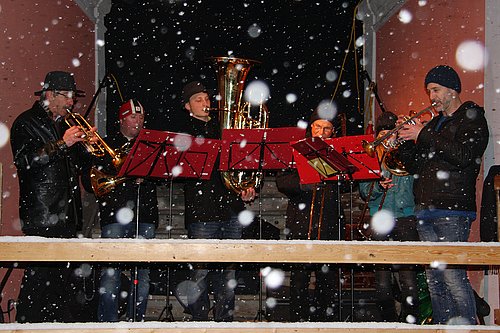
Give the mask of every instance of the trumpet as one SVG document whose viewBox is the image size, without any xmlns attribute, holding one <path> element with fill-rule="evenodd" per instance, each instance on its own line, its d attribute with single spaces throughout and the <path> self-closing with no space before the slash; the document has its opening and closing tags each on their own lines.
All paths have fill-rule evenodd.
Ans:
<svg viewBox="0 0 500 333">
<path fill-rule="evenodd" d="M 81 142 L 89 153 L 97 157 L 102 157 L 106 155 L 107 152 L 112 159 L 112 163 L 115 168 L 118 169 L 120 168 L 124 161 L 124 157 L 122 154 L 115 152 L 112 148 L 108 146 L 102 138 L 97 132 L 93 131 L 93 128 L 88 122 L 85 118 L 78 113 L 74 113 L 67 109 L 66 108 L 67 113 L 65 117 L 65 121 L 68 126 L 77 126 L 84 133 L 83 135 L 84 141 Z M 98 139 L 95 142 L 90 139 L 95 136 Z"/>
<path fill-rule="evenodd" d="M 379 137 L 375 140 L 371 142 L 365 141 L 367 140 L 362 140 L 362 146 L 366 153 L 371 157 L 375 156 L 376 147 L 385 142 L 389 138 L 394 135 L 399 131 L 407 124 L 415 124 L 415 120 L 424 114 L 428 112 L 430 113 L 432 118 L 435 116 L 433 110 L 437 103 L 433 103 L 428 107 L 421 110 L 410 117 L 406 117 L 404 121 L 388 132 L 384 135 Z M 394 143 L 392 143 L 390 148 L 397 148 L 398 145 L 402 143 L 402 142 L 398 140 Z"/>
</svg>

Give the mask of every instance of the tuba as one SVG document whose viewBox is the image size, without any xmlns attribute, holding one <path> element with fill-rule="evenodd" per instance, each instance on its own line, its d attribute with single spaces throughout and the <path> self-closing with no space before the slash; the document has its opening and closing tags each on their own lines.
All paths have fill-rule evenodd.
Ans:
<svg viewBox="0 0 500 333">
<path fill-rule="evenodd" d="M 251 66 L 260 62 L 252 60 L 230 57 L 213 57 L 209 59 L 216 69 L 219 97 L 217 110 L 221 129 L 268 128 L 268 117 L 269 113 L 266 106 L 262 104 L 257 106 L 253 106 L 248 103 L 242 103 L 242 99 L 245 81 Z M 256 188 L 260 186 L 262 179 L 262 173 L 251 171 L 226 171 L 221 174 L 227 188 L 239 193 L 252 187 Z M 251 111 L 253 107 L 258 107 L 258 117 L 252 118 Z"/>
</svg>

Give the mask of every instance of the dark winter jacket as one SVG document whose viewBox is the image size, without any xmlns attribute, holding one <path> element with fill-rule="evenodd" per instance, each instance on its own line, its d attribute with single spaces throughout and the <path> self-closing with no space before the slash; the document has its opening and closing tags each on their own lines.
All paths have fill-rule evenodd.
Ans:
<svg viewBox="0 0 500 333">
<path fill-rule="evenodd" d="M 279 172 L 276 176 L 276 184 L 279 191 L 288 197 L 288 202 L 286 216 L 287 239 L 307 239 L 310 232 L 310 239 L 333 240 L 345 239 L 343 231 L 339 231 L 339 220 L 343 217 L 343 213 L 338 214 L 344 210 L 339 206 L 338 190 L 336 182 L 328 182 L 320 184 L 315 184 L 301 185 L 299 175 L 297 169 Z M 311 219 L 311 208 L 312 210 L 312 222 Z"/>
<path fill-rule="evenodd" d="M 493 165 L 490 169 L 484 181 L 481 200 L 480 217 L 480 239 L 484 242 L 498 242 L 498 232 L 497 199 L 498 194 L 495 188 L 495 177 L 500 174 L 500 165 Z"/>
<path fill-rule="evenodd" d="M 439 209 L 465 211 L 476 211 L 476 180 L 480 168 L 482 156 L 487 146 L 489 134 L 483 108 L 470 101 L 464 103 L 450 116 L 445 118 L 438 129 L 438 125 L 441 119 L 445 116 L 441 113 L 427 124 L 420 133 L 416 142 L 405 142 L 400 148 L 400 156 L 408 171 L 415 175 L 414 189 L 416 205 L 416 211 L 427 209 Z"/>
<path fill-rule="evenodd" d="M 135 178 L 125 178 L 126 180 L 118 185 L 109 193 L 98 199 L 99 204 L 100 222 L 101 228 L 106 225 L 114 223 L 124 223 L 118 219 L 124 215 L 119 214 L 120 209 L 125 208 L 131 209 L 133 213 L 133 219 L 132 223 L 136 223 L 136 217 L 138 216 L 138 223 L 151 223 L 158 227 L 159 217 L 157 195 L 157 181 L 149 179 L 144 179 L 139 185 Z M 129 140 L 120 133 L 116 135 L 104 138 L 104 140 L 113 150 L 126 152 L 132 147 L 133 143 L 128 141 Z M 117 170 L 113 167 L 110 155 L 95 160 L 94 165 L 102 172 L 110 176 L 116 176 Z M 91 191 L 89 184 L 90 180 L 88 172 L 85 172 L 83 181 L 87 191 Z M 139 213 L 137 216 L 137 203 L 139 200 Z"/>
<path fill-rule="evenodd" d="M 55 123 L 37 100 L 31 108 L 18 116 L 14 122 L 11 131 L 11 144 L 14 161 L 17 169 L 20 191 L 20 207 L 19 211 L 23 233 L 27 235 L 36 235 L 56 237 L 76 237 L 76 231 L 81 228 L 81 203 L 79 181 L 79 171 L 82 164 L 91 161 L 79 143 L 67 149 L 62 137 L 66 128 L 62 117 Z"/>
<path fill-rule="evenodd" d="M 185 207 L 185 222 L 186 228 L 193 222 L 201 222 L 228 221 L 231 217 L 236 215 L 244 209 L 244 204 L 240 196 L 233 191 L 226 188 L 220 173 L 217 169 L 219 162 L 217 158 L 210 180 L 186 180 L 184 185 Z M 221 136 L 219 123 L 215 119 L 205 122 L 193 117 L 189 117 L 181 131 L 198 138 L 215 139 L 220 139 Z"/>
</svg>

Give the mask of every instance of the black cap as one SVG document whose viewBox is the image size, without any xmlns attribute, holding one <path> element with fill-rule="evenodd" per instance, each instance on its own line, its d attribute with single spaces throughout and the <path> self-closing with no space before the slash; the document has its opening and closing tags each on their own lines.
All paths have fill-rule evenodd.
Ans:
<svg viewBox="0 0 500 333">
<path fill-rule="evenodd" d="M 44 91 L 51 90 L 71 91 L 74 92 L 76 97 L 85 97 L 85 92 L 77 89 L 75 81 L 73 75 L 70 73 L 62 71 L 52 71 L 46 74 L 43 86 L 41 90 L 34 93 L 36 96 L 40 96 Z"/>
<path fill-rule="evenodd" d="M 375 130 L 377 136 L 379 132 L 385 130 L 390 130 L 394 129 L 396 125 L 397 117 L 394 113 L 385 111 L 376 119 Z"/>
<path fill-rule="evenodd" d="M 440 65 L 431 69 L 427 74 L 425 78 L 425 88 L 430 83 L 436 83 L 440 85 L 454 90 L 458 93 L 462 92 L 461 91 L 461 82 L 459 77 L 456 71 L 452 67 L 445 65 Z"/>
<path fill-rule="evenodd" d="M 185 104 L 185 103 L 189 102 L 190 97 L 194 95 L 195 94 L 202 92 L 208 93 L 208 91 L 201 82 L 197 81 L 193 81 L 186 84 L 183 89 L 182 94 L 183 103 Z"/>
</svg>

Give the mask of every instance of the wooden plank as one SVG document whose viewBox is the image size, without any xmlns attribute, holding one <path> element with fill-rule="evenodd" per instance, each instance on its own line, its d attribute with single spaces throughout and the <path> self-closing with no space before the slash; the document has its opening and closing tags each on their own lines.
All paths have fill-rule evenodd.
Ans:
<svg viewBox="0 0 500 333">
<path fill-rule="evenodd" d="M 498 240 L 500 240 L 500 223 L 498 223 L 499 220 L 500 222 L 500 175 L 495 175 L 494 180 L 494 187 L 496 199 L 497 220 L 497 236 Z"/>
<path fill-rule="evenodd" d="M 145 240 L 123 239 L 50 239 L 38 237 L 15 237 L 5 236 L 0 238 L 0 261 L 5 262 L 49 261 L 122 262 L 222 262 L 259 263 L 385 263 L 396 264 L 403 263 L 426 264 L 433 263 L 479 265 L 500 265 L 500 243 L 441 243 L 419 242 L 335 241 L 236 240 L 195 240 L 163 239 Z"/>
<path fill-rule="evenodd" d="M 466 332 L 470 333 L 479 332 L 498 332 L 498 326 L 461 326 L 429 325 L 423 326 L 393 323 L 267 323 L 263 322 L 247 323 L 235 323 L 191 322 L 159 323 L 160 322 L 128 323 L 124 322 L 113 324 L 106 323 L 58 324 L 49 323 L 45 324 L 10 324 L 0 325 L 0 332 L 31 333 L 65 332 L 70 333 L 112 333 L 116 332 L 139 333 L 262 333 L 357 333 L 371 332 L 384 333 L 407 332 L 438 333 Z"/>
</svg>

